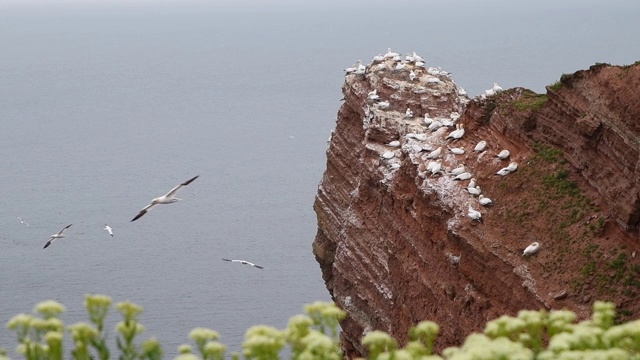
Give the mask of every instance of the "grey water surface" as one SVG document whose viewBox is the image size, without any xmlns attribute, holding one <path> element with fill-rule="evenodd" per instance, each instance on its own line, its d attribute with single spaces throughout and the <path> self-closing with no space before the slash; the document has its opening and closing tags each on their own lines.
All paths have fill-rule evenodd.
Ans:
<svg viewBox="0 0 640 360">
<path fill-rule="evenodd" d="M 117 301 L 130 300 L 143 306 L 144 338 L 155 336 L 162 342 L 167 358 L 172 358 L 192 327 L 204 326 L 218 330 L 231 351 L 239 351 L 246 328 L 265 323 L 283 329 L 289 317 L 301 312 L 303 303 L 330 299 L 310 247 L 317 229 L 312 203 L 325 166 L 325 151 L 342 95 L 343 69 L 391 48 L 402 53 L 417 51 L 429 64 L 452 72 L 456 82 L 474 96 L 498 81 L 502 87 L 524 86 L 539 92 L 564 74 L 601 62 L 626 65 L 639 59 L 640 5 L 632 1 L 610 1 L 603 5 L 594 1 L 366 1 L 298 2 L 282 0 L 268 6 L 258 1 L 243 7 L 221 2 L 143 2 L 139 3 L 0 1 L 0 227 L 0 345 L 13 354 L 16 337 L 4 327 L 14 314 L 31 311 L 37 302 L 53 298 L 68 306 L 63 318 L 67 324 L 87 319 L 82 304 L 85 293 L 103 293 Z M 159 206 L 135 222 L 129 222 L 148 201 L 197 174 L 201 177 L 178 193 L 183 202 Z M 42 249 L 49 236 L 68 224 L 67 236 Z M 224 257 L 249 260 L 264 266 L 264 270 L 220 260 Z M 103 229 L 106 222 L 115 229 L 113 239 Z M 120 316 L 110 315 L 110 332 Z M 19 222 L 18 216 L 29 222 L 30 228 Z"/>
</svg>

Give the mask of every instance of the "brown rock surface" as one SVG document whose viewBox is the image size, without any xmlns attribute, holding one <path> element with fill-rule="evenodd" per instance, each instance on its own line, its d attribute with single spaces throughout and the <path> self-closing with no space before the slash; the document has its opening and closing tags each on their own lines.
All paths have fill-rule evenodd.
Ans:
<svg viewBox="0 0 640 360">
<path fill-rule="evenodd" d="M 447 75 L 429 75 L 425 69 L 414 69 L 420 78 L 409 82 L 407 70 L 393 71 L 391 59 L 382 71 L 370 67 L 366 75 L 347 75 L 343 90 L 345 96 L 327 152 L 327 165 L 314 206 L 318 220 L 318 231 L 313 247 L 328 289 L 337 304 L 349 314 L 342 324 L 343 349 L 350 357 L 365 353 L 359 341 L 366 332 L 377 329 L 387 331 L 404 343 L 408 329 L 422 320 L 433 320 L 442 326 L 436 349 L 459 344 L 470 332 L 482 330 L 486 322 L 503 314 L 515 315 L 519 309 L 572 309 L 582 318 L 590 314 L 592 300 L 613 300 L 627 317 L 640 315 L 640 262 L 631 253 L 639 249 L 640 202 L 638 192 L 640 137 L 640 65 L 624 67 L 601 65 L 566 76 L 542 95 L 520 88 L 506 90 L 495 95 L 468 100 Z M 454 181 L 448 172 L 463 163 L 486 195 L 495 201 L 493 207 L 483 207 L 464 189 L 469 181 Z M 422 117 L 427 114 L 434 119 L 454 119 L 453 111 L 464 115 L 457 121 L 465 126 L 464 138 L 452 141 L 445 139 L 453 127 L 430 132 Z M 445 174 L 432 175 L 426 168 L 430 161 L 424 148 L 435 149 L 442 146 L 442 164 Z M 392 106 L 385 110 L 366 98 L 373 89 Z M 521 251 L 535 240 L 542 244 L 538 253 L 524 258 Z M 472 221 L 467 215 L 467 201 L 483 216 L 483 223 Z M 518 170 L 503 177 L 494 174 L 512 161 L 518 163 Z M 489 143 L 485 152 L 473 152 L 473 148 L 481 139 Z M 494 156 L 502 149 L 511 150 L 510 160 L 500 160 Z M 466 151 L 461 155 L 453 155 L 446 147 L 463 147 Z M 411 119 L 404 116 L 407 106 L 416 114 Z M 392 140 L 400 140 L 400 148 L 387 145 Z"/>
</svg>

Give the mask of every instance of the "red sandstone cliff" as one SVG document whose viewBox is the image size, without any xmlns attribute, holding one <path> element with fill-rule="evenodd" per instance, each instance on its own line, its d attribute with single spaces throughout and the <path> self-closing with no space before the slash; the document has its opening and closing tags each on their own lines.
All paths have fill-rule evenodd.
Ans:
<svg viewBox="0 0 640 360">
<path fill-rule="evenodd" d="M 360 339 L 368 330 L 381 329 L 404 341 L 409 327 L 426 318 L 441 324 L 437 348 L 460 344 L 469 332 L 481 331 L 486 321 L 504 314 L 515 315 L 519 309 L 571 309 L 584 318 L 590 313 L 592 301 L 598 299 L 615 301 L 623 318 L 640 316 L 640 257 L 636 257 L 640 219 L 640 64 L 625 67 L 600 65 L 562 77 L 562 81 L 550 86 L 544 95 L 520 88 L 511 89 L 486 97 L 469 100 L 446 74 L 431 75 L 417 66 L 396 72 L 390 59 L 384 69 L 370 67 L 365 75 L 347 75 L 343 88 L 345 98 L 327 152 L 327 165 L 314 206 L 318 220 L 318 233 L 312 246 L 327 286 L 336 303 L 349 314 L 342 324 L 342 343 L 349 357 L 363 353 Z M 486 195 L 495 201 L 493 207 L 483 207 L 465 190 L 468 181 L 454 181 L 448 172 L 463 163 Z M 452 112 L 460 113 L 465 132 L 461 140 L 446 140 L 453 127 L 430 132 L 424 121 L 425 113 L 434 119 L 456 119 Z M 429 150 L 442 146 L 442 174 L 431 175 L 427 169 Z M 522 257 L 523 249 L 535 240 L 541 243 L 541 249 L 531 257 Z M 366 98 L 374 88 L 381 99 L 391 102 L 389 110 Z M 468 202 L 483 214 L 481 224 L 467 216 Z M 494 174 L 511 162 L 517 162 L 518 170 L 503 177 Z M 501 160 L 494 156 L 502 149 L 511 150 L 510 160 Z M 480 139 L 488 142 L 484 152 L 472 151 Z M 465 148 L 463 155 L 453 155 L 446 147 Z M 420 76 L 411 82 L 407 77 L 411 68 Z M 410 119 L 404 115 L 408 106 L 415 114 Z M 400 148 L 387 145 L 394 140 L 400 140 Z"/>
</svg>

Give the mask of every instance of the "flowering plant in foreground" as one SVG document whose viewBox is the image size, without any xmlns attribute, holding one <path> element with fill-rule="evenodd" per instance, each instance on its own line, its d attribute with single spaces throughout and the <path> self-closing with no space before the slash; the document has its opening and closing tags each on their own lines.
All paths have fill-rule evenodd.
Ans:
<svg viewBox="0 0 640 360">
<path fill-rule="evenodd" d="M 595 302 L 591 319 L 576 324 L 576 315 L 569 311 L 520 311 L 516 317 L 504 316 L 488 322 L 483 333 L 470 334 L 461 346 L 446 348 L 440 356 L 433 353 L 434 345 L 439 329 L 438 325 L 429 321 L 424 321 L 409 330 L 409 341 L 401 348 L 396 339 L 381 331 L 371 331 L 363 337 L 362 342 L 368 350 L 368 360 L 503 359 L 613 359 L 640 359 L 640 319 L 615 326 L 615 306 L 610 302 Z M 338 339 L 339 322 L 346 314 L 332 303 L 317 302 L 305 306 L 305 315 L 297 315 L 291 318 L 286 328 L 282 330 L 262 325 L 251 327 L 246 333 L 241 353 L 230 354 L 234 360 L 241 358 L 261 360 L 281 359 L 281 349 L 290 348 L 290 357 L 295 360 L 338 360 L 343 358 Z M 37 315 L 19 314 L 8 320 L 7 328 L 16 333 L 18 342 L 16 352 L 28 360 L 44 359 L 57 360 L 68 358 L 63 351 L 64 325 L 59 317 L 66 308 L 57 302 L 50 300 L 37 304 L 33 312 Z M 111 353 L 106 344 L 104 321 L 111 307 L 111 298 L 103 295 L 87 295 L 84 304 L 89 314 L 89 322 L 81 322 L 65 327 L 73 342 L 73 349 L 69 350 L 70 357 L 77 360 L 110 359 Z M 114 305 L 124 319 L 116 326 L 119 360 L 143 359 L 160 360 L 163 353 L 159 342 L 154 338 L 138 343 L 136 337 L 145 330 L 138 320 L 143 308 L 127 300 Z M 226 358 L 227 347 L 218 341 L 219 335 L 216 331 L 205 328 L 195 328 L 188 335 L 195 345 L 185 344 L 179 346 L 177 360 L 222 360 Z M 0 360 L 8 360 L 7 352 L 0 349 Z"/>
</svg>

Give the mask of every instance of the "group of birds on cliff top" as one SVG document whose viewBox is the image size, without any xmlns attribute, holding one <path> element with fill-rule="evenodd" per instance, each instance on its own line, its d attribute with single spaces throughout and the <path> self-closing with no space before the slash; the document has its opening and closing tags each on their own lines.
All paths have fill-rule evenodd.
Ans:
<svg viewBox="0 0 640 360">
<path fill-rule="evenodd" d="M 388 165 L 391 171 L 399 169 L 401 164 L 393 160 L 397 157 L 396 151 L 398 147 L 404 153 L 417 155 L 427 166 L 418 166 L 418 170 L 426 176 L 449 176 L 455 181 L 463 182 L 468 180 L 465 190 L 469 195 L 467 215 L 473 222 L 483 222 L 482 213 L 473 207 L 472 199 L 477 198 L 480 205 L 486 207 L 493 205 L 493 200 L 485 196 L 475 177 L 461 164 L 454 168 L 444 167 L 445 153 L 443 144 L 453 156 L 455 162 L 455 157 L 466 153 L 465 148 L 450 146 L 464 137 L 466 130 L 463 123 L 456 123 L 462 116 L 453 110 L 448 116 L 432 118 L 429 113 L 425 113 L 420 124 L 425 130 L 424 132 L 414 132 L 406 133 L 403 138 L 392 141 L 386 144 L 380 156 Z M 388 49 L 387 54 L 374 56 L 371 63 L 365 66 L 359 60 L 353 67 L 345 69 L 346 75 L 366 76 L 372 72 L 376 75 L 385 70 L 392 70 L 395 75 L 407 72 L 408 76 L 405 81 L 413 82 L 417 79 L 431 85 L 444 83 L 443 80 L 453 83 L 448 72 L 432 67 L 427 68 L 423 58 L 414 52 L 407 54 L 404 61 L 399 54 Z M 381 98 L 377 87 L 367 93 L 367 101 L 379 110 L 391 111 L 392 103 Z M 513 161 L 497 170 L 495 176 L 504 177 L 518 170 L 518 163 Z M 472 150 L 480 158 L 488 151 L 489 145 L 486 139 L 478 142 Z M 498 162 L 507 161 L 511 155 L 509 149 L 502 149 L 494 155 Z M 492 87 L 479 97 L 484 98 L 498 94 L 503 89 L 495 82 Z M 407 120 L 413 119 L 417 111 L 407 107 L 400 119 Z M 540 244 L 536 242 L 526 248 L 523 255 L 530 255 L 538 251 Z M 453 88 L 457 96 L 466 98 L 467 92 L 456 85 Z M 366 120 L 371 120 L 374 115 L 367 104 L 365 111 Z M 420 78 L 423 72 L 428 74 L 425 80 Z M 443 132 L 441 128 L 455 128 L 452 130 Z M 433 143 L 440 143 L 439 147 L 432 146 Z M 377 85 L 384 82 L 371 82 Z M 467 101 L 460 101 L 465 106 Z M 443 141 L 442 136 L 447 133 Z"/>
<path fill-rule="evenodd" d="M 191 183 L 199 177 L 198 175 L 184 182 L 179 184 L 173 188 L 167 193 L 162 196 L 152 199 L 149 204 L 142 209 L 131 221 L 132 222 L 136 221 L 146 214 L 157 205 L 170 204 L 183 200 L 175 196 L 177 191 Z M 52 234 L 44 246 L 44 250 L 51 245 L 55 240 L 67 237 L 64 231 L 68 229 L 73 225 L 70 224 L 63 227 L 59 232 Z M 234 262 L 252 266 L 262 270 L 263 267 L 245 260 L 236 260 L 223 258 L 222 260 L 230 262 Z M 113 228 L 107 224 L 105 224 L 104 230 L 106 230 L 111 237 L 114 237 Z M 31 226 L 19 216 L 18 219 L 19 221 L 29 227 Z"/>
</svg>

